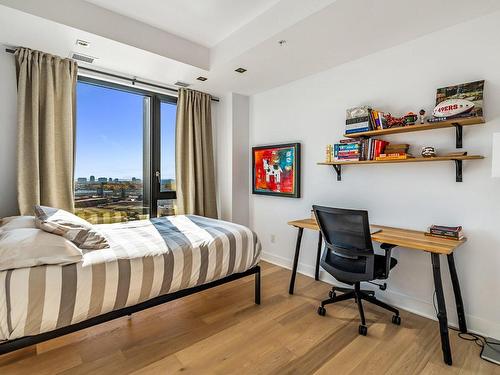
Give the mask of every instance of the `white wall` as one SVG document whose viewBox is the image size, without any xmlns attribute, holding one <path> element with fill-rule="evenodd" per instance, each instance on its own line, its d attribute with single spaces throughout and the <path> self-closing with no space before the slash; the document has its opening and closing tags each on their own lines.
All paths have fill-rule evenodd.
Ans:
<svg viewBox="0 0 500 375">
<path fill-rule="evenodd" d="M 217 107 L 215 119 L 213 126 L 216 140 L 214 146 L 217 191 L 218 209 L 219 218 L 230 221 L 232 218 L 232 95 L 228 94 L 220 97 L 220 102 L 215 106 Z"/>
<path fill-rule="evenodd" d="M 299 139 L 302 143 L 302 199 L 259 196 L 250 196 L 251 226 L 258 234 L 263 244 L 264 258 L 286 266 L 291 264 L 297 231 L 285 224 L 290 220 L 307 217 L 313 204 L 369 210 L 371 223 L 425 230 L 429 224 L 463 225 L 469 240 L 456 253 L 456 261 L 470 328 L 500 338 L 500 229 L 500 180 L 490 178 L 492 133 L 500 130 L 500 51 L 497 47 L 500 30 L 500 13 L 496 13 L 418 39 L 252 97 L 250 111 L 251 145 L 285 142 Z M 464 128 L 464 151 L 486 155 L 486 160 L 464 162 L 464 183 L 455 183 L 455 166 L 451 163 L 424 163 L 343 167 L 342 182 L 337 182 L 332 168 L 315 164 L 324 160 L 325 146 L 341 139 L 345 117 L 345 108 L 367 103 L 396 115 L 425 108 L 429 113 L 433 107 L 436 88 L 479 79 L 486 79 L 485 111 L 488 122 L 485 126 Z M 433 281 L 429 254 L 407 249 L 397 249 L 393 252 L 400 262 L 390 275 L 388 292 L 376 293 L 390 302 L 426 316 L 435 316 L 432 304 Z M 455 146 L 454 129 L 392 135 L 387 140 L 412 144 L 412 152 L 417 154 L 422 145 L 434 145 L 439 152 L 453 151 Z M 317 234 L 306 230 L 303 239 L 299 270 L 309 274 L 313 272 Z M 446 261 L 442 259 L 445 286 L 450 322 L 457 322 Z M 276 235 L 275 243 L 271 242 L 271 235 Z"/>
<path fill-rule="evenodd" d="M 233 163 L 232 168 L 233 192 L 232 197 L 233 201 L 232 208 L 232 221 L 244 225 L 249 225 L 249 202 L 248 197 L 250 192 L 249 188 L 250 184 L 248 169 L 243 166 L 249 165 L 249 97 L 237 94 L 233 94 L 232 103 L 233 103 L 232 130 L 233 151 L 232 156 Z"/>
<path fill-rule="evenodd" d="M 217 105 L 217 112 L 215 116 L 214 130 L 215 134 L 215 156 L 219 217 L 224 220 L 232 221 L 244 225 L 249 225 L 249 189 L 250 181 L 247 167 L 249 163 L 249 97 L 233 93 L 229 93 L 220 97 L 221 101 Z"/>
<path fill-rule="evenodd" d="M 16 77 L 14 60 L 12 55 L 0 50 L 0 76 L 2 79 L 2 84 L 0 84 L 0 183 L 0 217 L 8 216 L 17 214 L 17 181 L 16 173 L 17 169 L 16 152 L 17 139 L 16 110 Z"/>
</svg>

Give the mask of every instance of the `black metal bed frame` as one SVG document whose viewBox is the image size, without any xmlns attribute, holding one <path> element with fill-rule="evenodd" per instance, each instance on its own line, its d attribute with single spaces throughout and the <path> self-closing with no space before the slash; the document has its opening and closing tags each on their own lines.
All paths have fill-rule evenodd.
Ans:
<svg viewBox="0 0 500 375">
<path fill-rule="evenodd" d="M 106 313 L 81 322 L 60 328 L 55 330 L 32 336 L 28 336 L 0 343 L 0 355 L 4 354 L 33 345 L 55 338 L 103 323 L 159 305 L 224 284 L 237 280 L 250 275 L 255 275 L 255 293 L 254 291 L 255 304 L 260 305 L 260 299 L 261 271 L 260 266 L 256 266 L 244 272 L 233 274 L 224 278 L 205 284 L 182 290 L 173 293 L 162 295 L 135 305 Z"/>
</svg>

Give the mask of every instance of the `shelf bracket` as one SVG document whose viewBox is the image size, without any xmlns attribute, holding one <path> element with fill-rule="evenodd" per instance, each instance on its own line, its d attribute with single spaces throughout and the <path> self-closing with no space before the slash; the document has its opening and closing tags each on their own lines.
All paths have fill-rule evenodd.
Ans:
<svg viewBox="0 0 500 375">
<path fill-rule="evenodd" d="M 342 165 L 332 164 L 334 165 L 332 165 L 337 175 L 337 181 L 341 181 L 341 175 L 342 169 Z"/>
<path fill-rule="evenodd" d="M 461 182 L 463 181 L 462 176 L 462 160 L 453 160 L 455 161 L 456 169 L 456 182 Z"/>
<path fill-rule="evenodd" d="M 456 133 L 456 148 L 462 148 L 463 146 L 462 139 L 463 141 L 463 126 L 457 123 L 455 123 L 451 124 L 455 127 Z"/>
</svg>

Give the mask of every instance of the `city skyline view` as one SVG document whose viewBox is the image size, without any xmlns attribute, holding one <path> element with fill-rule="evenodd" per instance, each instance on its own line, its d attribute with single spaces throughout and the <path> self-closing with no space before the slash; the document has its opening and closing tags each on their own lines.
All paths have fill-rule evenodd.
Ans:
<svg viewBox="0 0 500 375">
<path fill-rule="evenodd" d="M 144 180 L 150 179 L 148 164 L 151 158 L 149 150 L 145 146 L 149 141 L 149 135 L 152 131 L 146 115 L 150 110 L 152 103 L 149 96 L 91 84 L 79 81 L 77 88 L 77 100 L 78 104 L 76 144 L 75 179 L 75 213 L 91 223 L 108 223 L 148 219 L 150 214 L 150 203 L 149 191 L 144 191 Z M 161 171 L 160 191 L 176 191 L 175 174 L 175 138 L 176 104 L 162 101 L 160 105 L 160 156 Z M 157 215 L 175 215 L 176 204 L 174 199 L 156 201 Z"/>
<path fill-rule="evenodd" d="M 98 86 L 83 82 L 78 82 L 77 87 L 78 108 L 77 113 L 75 179 L 93 176 L 97 178 L 104 177 L 122 180 L 129 180 L 133 177 L 143 179 L 143 135 L 144 101 L 148 99 L 141 95 L 114 89 Z M 169 103 L 161 103 L 161 117 L 162 121 L 161 132 L 161 171 L 162 179 L 175 179 L 175 127 L 176 105 Z"/>
</svg>

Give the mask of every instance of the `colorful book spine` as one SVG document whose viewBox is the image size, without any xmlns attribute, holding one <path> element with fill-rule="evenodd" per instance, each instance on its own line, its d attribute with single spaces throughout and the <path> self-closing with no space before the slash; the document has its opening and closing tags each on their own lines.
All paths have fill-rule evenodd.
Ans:
<svg viewBox="0 0 500 375">
<path fill-rule="evenodd" d="M 360 146 L 358 142 L 356 143 L 340 144 L 340 147 L 338 147 L 342 150 L 350 150 L 359 149 Z"/>
<path fill-rule="evenodd" d="M 452 237 L 448 236 L 435 234 L 431 233 L 423 233 L 427 236 L 435 237 L 440 238 L 451 240 L 460 240 L 464 239 L 464 236 L 461 236 L 457 238 L 456 237 Z"/>
<path fill-rule="evenodd" d="M 401 154 L 380 154 L 377 158 L 376 156 L 376 160 L 404 160 L 412 157 L 407 154 L 399 153 Z"/>
<path fill-rule="evenodd" d="M 367 127 L 353 129 L 345 131 L 345 134 L 352 134 L 359 133 L 367 131 L 370 131 L 370 127 L 366 126 Z"/>
</svg>

